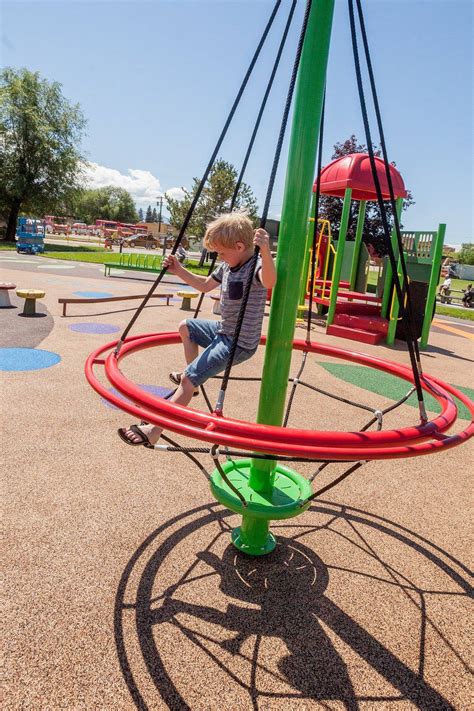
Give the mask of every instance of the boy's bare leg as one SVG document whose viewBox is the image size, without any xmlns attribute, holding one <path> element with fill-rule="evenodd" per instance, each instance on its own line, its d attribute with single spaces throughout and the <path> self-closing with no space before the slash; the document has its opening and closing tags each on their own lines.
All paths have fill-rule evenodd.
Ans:
<svg viewBox="0 0 474 711">
<path fill-rule="evenodd" d="M 199 349 L 197 344 L 190 340 L 189 332 L 187 326 L 186 321 L 182 321 L 179 325 L 179 333 L 183 344 L 186 363 L 189 364 L 198 356 Z"/>
<path fill-rule="evenodd" d="M 195 387 L 187 377 L 188 376 L 183 376 L 181 382 L 176 391 L 169 399 L 169 402 L 174 402 L 181 405 L 188 405 L 192 397 L 195 390 Z M 140 425 L 140 429 L 148 438 L 151 444 L 156 444 L 161 434 L 162 428 L 149 424 L 147 425 Z M 129 429 L 125 431 L 125 436 L 133 442 L 141 442 L 141 437 Z"/>
</svg>

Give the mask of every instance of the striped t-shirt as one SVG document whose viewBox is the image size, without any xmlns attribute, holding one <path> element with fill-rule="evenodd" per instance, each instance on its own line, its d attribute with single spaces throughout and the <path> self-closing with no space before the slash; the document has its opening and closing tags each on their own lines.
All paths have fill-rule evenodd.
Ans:
<svg viewBox="0 0 474 711">
<path fill-rule="evenodd" d="M 220 304 L 222 320 L 219 331 L 233 338 L 245 288 L 253 262 L 251 258 L 241 266 L 231 268 L 227 263 L 223 262 L 212 274 L 212 278 L 221 284 Z M 262 284 L 259 277 L 262 264 L 259 256 L 257 262 L 238 342 L 239 347 L 252 350 L 259 345 L 266 300 L 266 289 Z"/>
</svg>

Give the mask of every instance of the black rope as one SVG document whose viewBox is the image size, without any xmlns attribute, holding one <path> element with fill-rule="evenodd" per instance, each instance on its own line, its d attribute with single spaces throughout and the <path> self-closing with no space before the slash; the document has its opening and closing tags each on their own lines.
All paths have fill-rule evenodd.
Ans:
<svg viewBox="0 0 474 711">
<path fill-rule="evenodd" d="M 265 227 L 275 180 L 292 100 L 305 36 L 312 3 L 312 0 L 307 0 L 306 8 L 289 86 L 277 144 L 261 219 L 260 226 Z M 221 388 L 215 409 L 216 413 L 222 413 L 226 390 L 236 351 L 240 333 L 256 268 L 260 248 L 256 245 L 249 269 L 249 274 L 244 293 L 234 334 L 230 352 L 223 379 Z"/>
<path fill-rule="evenodd" d="M 404 302 L 403 293 L 398 274 L 397 264 L 390 237 L 390 231 L 376 166 L 364 92 L 358 51 L 353 4 L 353 0 L 348 0 L 349 8 L 352 43 L 358 90 L 371 168 L 372 175 L 377 195 L 377 199 L 381 215 L 385 243 L 392 268 L 394 284 L 403 317 L 408 324 L 407 343 L 416 389 L 421 421 L 426 423 L 427 419 L 424 403 L 421 376 L 413 344 L 413 324 L 410 312 L 406 310 Z M 403 248 L 400 253 L 400 263 L 404 265 Z M 389 174 L 389 165 L 385 156 L 386 170 Z M 387 180 L 391 180 L 390 174 Z"/>
<path fill-rule="evenodd" d="M 283 427 L 286 427 L 288 422 L 293 401 L 296 391 L 297 386 L 299 382 L 300 377 L 305 367 L 308 353 L 308 351 L 304 351 L 301 364 L 297 374 L 293 380 L 293 383 L 288 402 L 283 423 Z"/>
<path fill-rule="evenodd" d="M 179 234 L 171 250 L 173 256 L 182 240 L 213 165 L 242 96 L 273 22 L 281 3 L 281 0 L 277 0 L 266 26 L 246 73 L 221 133 L 187 213 L 181 226 Z M 161 281 L 167 270 L 166 266 L 162 268 L 157 278 L 127 326 L 117 344 L 114 355 L 118 356 L 122 345 L 141 312 Z"/>
<path fill-rule="evenodd" d="M 401 254 L 401 266 L 404 279 L 403 292 L 403 297 L 407 293 L 407 307 L 411 321 L 413 344 L 418 363 L 418 367 L 421 375 L 422 369 L 419 347 L 417 340 L 413 332 L 413 317 L 412 300 L 410 292 L 408 275 L 406 268 L 406 263 L 403 255 L 404 247 L 401 234 L 401 228 L 396 206 L 396 202 L 393 187 L 393 183 L 389 168 L 388 154 L 386 146 L 385 137 L 376 87 L 373 69 L 367 37 L 363 12 L 360 0 L 356 0 L 361 31 L 365 55 L 374 105 L 383 157 L 384 157 L 384 165 L 387 182 L 389 188 L 390 198 L 399 253 Z"/>
<path fill-rule="evenodd" d="M 192 456 L 192 450 L 187 450 L 183 448 L 179 447 L 178 443 L 162 433 L 160 437 L 171 445 L 169 451 L 180 451 L 188 457 L 201 471 L 206 477 L 209 481 L 210 476 L 206 469 L 196 457 Z M 207 449 L 205 453 L 209 452 Z"/>
<path fill-rule="evenodd" d="M 285 44 L 295 10 L 297 0 L 293 0 L 279 47 L 268 83 L 264 94 L 258 114 L 251 136 L 244 159 L 234 190 L 230 203 L 229 212 L 234 209 L 243 180 L 243 179 L 263 115 L 274 80 Z M 201 308 L 204 297 L 204 293 L 201 292 L 193 318 L 197 318 Z M 208 276 L 210 276 L 215 266 L 217 258 L 217 253 L 214 253 L 208 272 Z"/>
<path fill-rule="evenodd" d="M 238 490 L 232 483 L 227 476 L 219 461 L 218 456 L 218 445 L 214 445 L 211 450 L 211 455 L 216 466 L 221 476 L 227 485 L 235 494 L 241 502 L 244 508 L 247 508 L 248 503 L 243 496 Z"/>
</svg>

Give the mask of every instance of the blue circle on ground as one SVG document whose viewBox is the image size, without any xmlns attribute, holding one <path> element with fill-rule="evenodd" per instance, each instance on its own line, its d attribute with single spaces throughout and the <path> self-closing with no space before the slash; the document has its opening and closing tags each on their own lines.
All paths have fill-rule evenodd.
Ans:
<svg viewBox="0 0 474 711">
<path fill-rule="evenodd" d="M 108 292 L 83 291 L 82 291 L 77 291 L 72 293 L 75 295 L 86 298 L 103 298 L 112 297 L 113 295 L 112 293 Z"/>
<path fill-rule="evenodd" d="M 0 371 L 24 371 L 44 369 L 55 365 L 61 361 L 61 356 L 56 353 L 44 350 L 31 348 L 0 348 Z"/>
<path fill-rule="evenodd" d="M 120 331 L 120 327 L 109 324 L 98 323 L 88 322 L 74 324 L 69 326 L 69 329 L 73 331 L 85 333 L 102 334 L 110 334 L 115 332 Z"/>
<path fill-rule="evenodd" d="M 157 386 L 149 384 L 140 384 L 139 386 L 142 390 L 153 395 L 163 398 L 170 393 L 173 392 L 173 388 Z M 117 390 L 112 387 L 107 390 L 112 393 L 116 396 L 125 401 L 128 399 Z M 101 397 L 102 402 L 108 407 L 114 409 L 120 409 L 115 405 L 107 400 Z"/>
</svg>

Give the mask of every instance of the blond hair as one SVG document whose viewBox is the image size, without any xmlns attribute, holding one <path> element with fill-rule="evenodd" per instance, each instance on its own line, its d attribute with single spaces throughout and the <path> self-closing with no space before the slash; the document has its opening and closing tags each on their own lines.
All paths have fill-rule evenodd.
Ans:
<svg viewBox="0 0 474 711">
<path fill-rule="evenodd" d="M 250 248 L 253 244 L 254 229 L 252 223 L 247 214 L 240 212 L 233 212 L 220 216 L 207 225 L 207 227 L 203 242 L 205 248 L 214 252 L 217 245 L 225 247 L 235 247 L 237 242 L 241 242 L 245 248 Z"/>
</svg>

